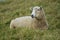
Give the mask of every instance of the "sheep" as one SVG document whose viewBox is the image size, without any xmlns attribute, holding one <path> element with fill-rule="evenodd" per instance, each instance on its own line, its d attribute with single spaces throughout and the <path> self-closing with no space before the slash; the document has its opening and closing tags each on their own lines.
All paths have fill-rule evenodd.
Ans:
<svg viewBox="0 0 60 40">
<path fill-rule="evenodd" d="M 12 20 L 10 24 L 10 28 L 11 28 L 24 27 L 35 28 L 44 29 L 48 29 L 48 23 L 46 19 L 44 9 L 42 7 L 36 6 L 32 8 L 32 11 L 31 16 L 25 16 L 17 18 Z"/>
</svg>

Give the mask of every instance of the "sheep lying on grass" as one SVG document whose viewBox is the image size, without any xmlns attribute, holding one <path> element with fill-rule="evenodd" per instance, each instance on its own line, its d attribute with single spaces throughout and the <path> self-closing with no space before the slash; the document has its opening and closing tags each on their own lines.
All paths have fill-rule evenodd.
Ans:
<svg viewBox="0 0 60 40">
<path fill-rule="evenodd" d="M 12 28 L 23 27 L 36 28 L 44 29 L 48 29 L 48 25 L 45 15 L 43 8 L 38 6 L 36 6 L 32 8 L 32 11 L 31 16 L 26 16 L 17 18 L 12 20 L 10 24 L 10 28 Z"/>
</svg>

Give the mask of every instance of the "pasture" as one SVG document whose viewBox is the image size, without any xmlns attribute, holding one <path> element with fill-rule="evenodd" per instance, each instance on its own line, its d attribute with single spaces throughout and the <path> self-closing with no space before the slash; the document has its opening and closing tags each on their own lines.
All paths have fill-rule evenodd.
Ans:
<svg viewBox="0 0 60 40">
<path fill-rule="evenodd" d="M 60 40 L 60 0 L 0 0 L 0 40 Z M 10 25 L 11 20 L 16 18 L 19 17 L 29 15 L 31 15 L 32 10 L 31 12 L 30 7 L 34 7 L 35 6 L 42 6 L 44 9 L 46 16 L 49 26 L 48 30 L 32 29 L 24 28 L 10 29 L 9 25 Z"/>
</svg>

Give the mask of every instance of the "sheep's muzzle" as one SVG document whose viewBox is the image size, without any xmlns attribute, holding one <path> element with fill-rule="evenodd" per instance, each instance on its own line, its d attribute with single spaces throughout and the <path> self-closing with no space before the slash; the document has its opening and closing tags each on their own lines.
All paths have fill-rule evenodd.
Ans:
<svg viewBox="0 0 60 40">
<path fill-rule="evenodd" d="M 35 18 L 33 17 L 35 16 L 31 15 L 32 18 Z"/>
</svg>

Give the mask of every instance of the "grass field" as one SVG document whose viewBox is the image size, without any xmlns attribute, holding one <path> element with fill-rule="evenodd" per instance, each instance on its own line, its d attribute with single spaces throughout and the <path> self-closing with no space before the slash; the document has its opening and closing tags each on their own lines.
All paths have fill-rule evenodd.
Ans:
<svg viewBox="0 0 60 40">
<path fill-rule="evenodd" d="M 60 0 L 0 0 L 0 40 L 60 40 Z M 22 16 L 30 15 L 31 13 L 30 7 L 34 7 L 35 6 L 42 6 L 43 7 L 46 14 L 46 17 L 48 21 L 49 25 L 49 29 L 47 30 L 34 29 L 20 28 L 14 29 L 10 29 L 9 26 L 11 20 L 16 18 Z"/>
</svg>

